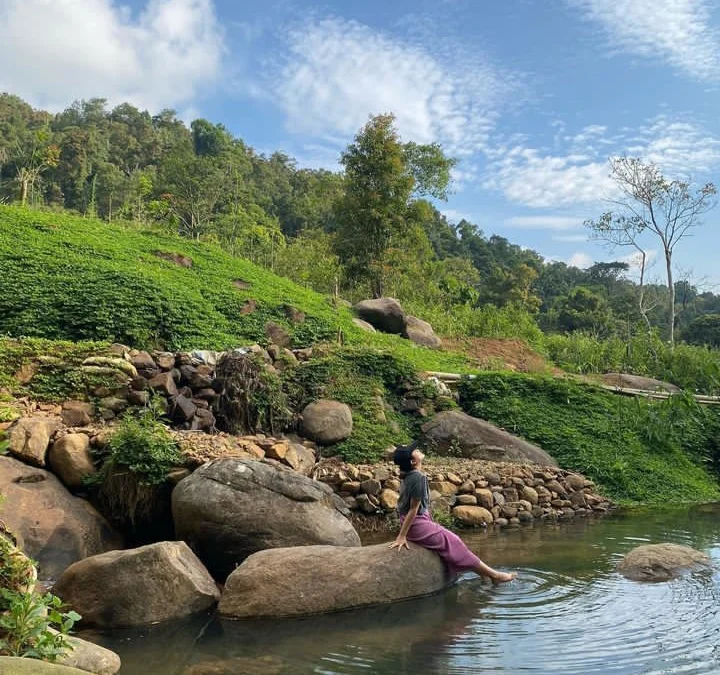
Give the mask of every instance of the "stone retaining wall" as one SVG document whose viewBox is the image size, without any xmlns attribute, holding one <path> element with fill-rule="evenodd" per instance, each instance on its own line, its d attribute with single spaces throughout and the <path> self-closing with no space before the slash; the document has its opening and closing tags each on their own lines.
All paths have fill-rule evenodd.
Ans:
<svg viewBox="0 0 720 675">
<path fill-rule="evenodd" d="M 612 502 L 596 492 L 594 483 L 579 474 L 554 467 L 545 467 L 458 460 L 441 462 L 437 460 L 430 460 L 423 469 L 429 478 L 432 506 L 435 513 L 450 514 L 458 525 L 471 527 L 492 525 L 501 527 L 549 520 L 554 521 L 605 514 L 615 506 Z M 332 460 L 322 460 L 312 473 L 315 478 L 330 485 L 344 500 L 353 513 L 360 516 L 357 520 L 372 529 L 371 519 L 392 520 L 399 496 L 400 482 L 398 468 L 389 463 L 373 466 L 356 466 Z"/>
</svg>

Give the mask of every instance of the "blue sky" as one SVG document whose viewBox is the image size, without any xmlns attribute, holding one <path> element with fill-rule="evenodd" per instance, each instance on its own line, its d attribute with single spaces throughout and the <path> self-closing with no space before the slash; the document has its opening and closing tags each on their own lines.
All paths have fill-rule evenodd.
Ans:
<svg viewBox="0 0 720 675">
<path fill-rule="evenodd" d="M 453 196 L 440 207 L 452 221 L 465 216 L 488 233 L 498 233 L 549 258 L 586 266 L 593 261 L 622 258 L 628 251 L 613 254 L 587 240 L 581 222 L 604 211 L 612 188 L 607 177 L 607 157 L 630 153 L 658 163 L 668 176 L 720 181 L 720 3 L 709 0 L 389 0 L 311 2 L 307 0 L 133 0 L 124 4 L 107 0 L 0 0 L 0 89 L 19 94 L 37 106 L 60 110 L 75 99 L 102 95 L 114 103 L 127 100 L 152 111 L 171 106 L 188 120 L 199 115 L 220 123 L 261 151 L 281 150 L 296 157 L 300 165 L 335 168 L 338 154 L 372 113 L 394 112 L 403 138 L 423 142 L 438 141 L 459 161 Z M 720 241 L 720 207 L 706 216 L 703 230 L 679 246 L 676 256 L 678 268 L 712 284 L 720 282 L 714 255 Z M 661 275 L 660 265 L 650 275 Z"/>
</svg>

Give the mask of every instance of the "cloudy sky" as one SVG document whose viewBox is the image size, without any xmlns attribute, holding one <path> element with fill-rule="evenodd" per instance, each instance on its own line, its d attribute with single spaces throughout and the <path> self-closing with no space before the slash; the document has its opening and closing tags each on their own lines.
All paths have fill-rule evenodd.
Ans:
<svg viewBox="0 0 720 675">
<path fill-rule="evenodd" d="M 336 168 L 338 154 L 372 113 L 394 112 L 404 139 L 422 142 L 438 141 L 459 160 L 453 197 L 440 207 L 452 221 L 467 217 L 488 233 L 498 233 L 545 256 L 584 266 L 595 260 L 620 259 L 587 240 L 581 222 L 602 212 L 609 192 L 607 158 L 627 153 L 657 162 L 669 175 L 720 183 L 720 2 L 713 0 L 385 0 L 311 2 L 306 0 L 39 0 L 0 0 L 0 89 L 17 94 L 39 107 L 60 110 L 77 98 L 104 97 L 115 103 L 127 100 L 153 112 L 174 107 L 187 121 L 199 115 L 220 123 L 261 151 L 284 150 L 306 166 Z M 678 265 L 688 272 L 720 280 L 714 253 L 720 243 L 720 208 L 706 216 L 704 230 L 677 250 Z"/>
</svg>

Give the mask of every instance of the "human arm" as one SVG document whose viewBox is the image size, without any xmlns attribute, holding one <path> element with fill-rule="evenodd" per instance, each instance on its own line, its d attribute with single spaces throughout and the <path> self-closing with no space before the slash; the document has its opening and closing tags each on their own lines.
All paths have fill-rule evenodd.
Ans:
<svg viewBox="0 0 720 675">
<path fill-rule="evenodd" d="M 406 538 L 412 524 L 417 514 L 421 504 L 420 500 L 412 497 L 410 507 L 407 513 L 402 524 L 400 531 L 394 542 L 390 544 L 390 548 L 398 548 L 400 551 L 403 547 L 410 549 Z"/>
</svg>

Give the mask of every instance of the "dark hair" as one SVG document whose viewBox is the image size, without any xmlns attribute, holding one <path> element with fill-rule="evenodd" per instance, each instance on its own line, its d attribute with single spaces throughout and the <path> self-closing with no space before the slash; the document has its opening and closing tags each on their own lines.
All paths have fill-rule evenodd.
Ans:
<svg viewBox="0 0 720 675">
<path fill-rule="evenodd" d="M 412 470 L 411 457 L 412 453 L 418 446 L 418 442 L 414 442 L 407 446 L 397 446 L 393 455 L 393 460 L 395 464 L 399 466 L 401 472 L 406 473 Z"/>
</svg>

